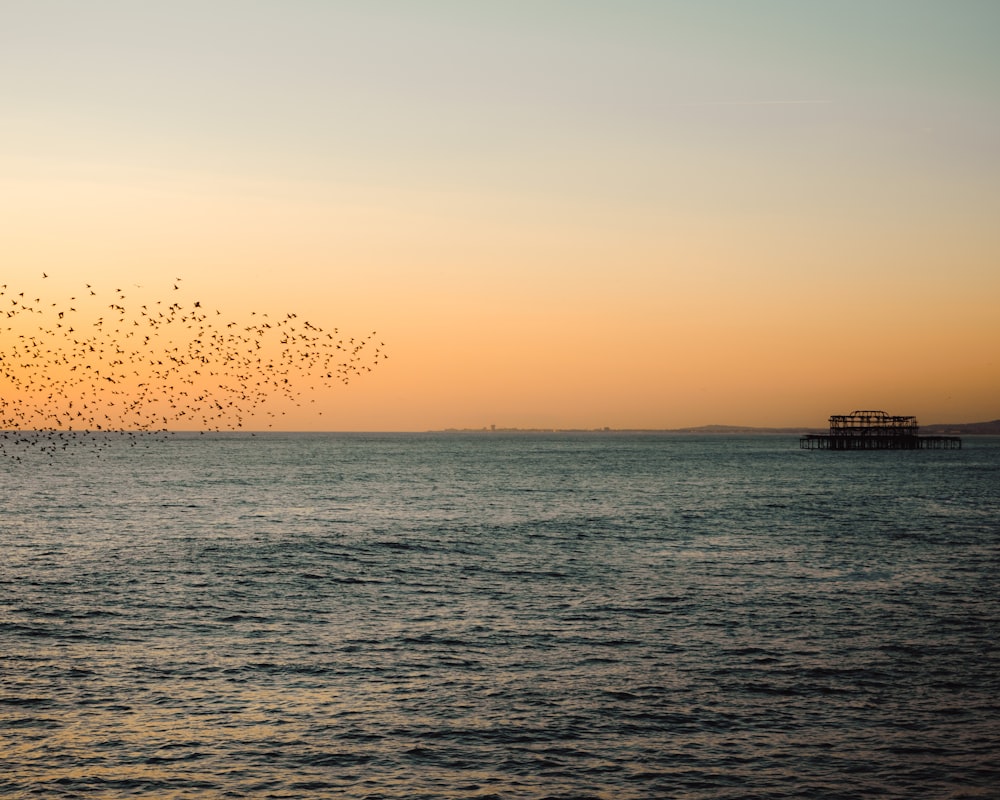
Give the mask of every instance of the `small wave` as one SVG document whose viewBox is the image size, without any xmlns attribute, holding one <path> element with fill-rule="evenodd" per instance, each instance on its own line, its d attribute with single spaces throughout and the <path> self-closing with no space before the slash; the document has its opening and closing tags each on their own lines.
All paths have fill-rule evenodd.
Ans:
<svg viewBox="0 0 1000 800">
<path fill-rule="evenodd" d="M 22 708 L 46 708 L 51 707 L 56 704 L 50 698 L 30 696 L 26 697 L 14 696 L 5 696 L 0 698 L 0 705 Z"/>
<path fill-rule="evenodd" d="M 167 756 L 159 755 L 151 756 L 144 759 L 143 763 L 147 765 L 160 765 L 199 760 L 205 758 L 205 754 L 201 752 L 195 751 L 193 752 Z"/>
<path fill-rule="evenodd" d="M 364 765 L 372 761 L 373 755 L 361 753 L 323 752 L 321 753 L 309 753 L 296 758 L 297 762 L 307 766 L 338 767 L 348 767 Z"/>
<path fill-rule="evenodd" d="M 262 616 L 249 614 L 233 613 L 219 618 L 219 622 L 226 622 L 230 623 L 235 622 L 243 622 L 245 621 L 257 623 L 264 623 L 269 622 L 267 618 Z"/>
</svg>

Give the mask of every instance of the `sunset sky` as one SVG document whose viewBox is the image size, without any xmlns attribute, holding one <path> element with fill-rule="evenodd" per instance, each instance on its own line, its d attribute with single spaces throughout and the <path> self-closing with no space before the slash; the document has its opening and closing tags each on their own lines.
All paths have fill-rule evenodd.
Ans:
<svg viewBox="0 0 1000 800">
<path fill-rule="evenodd" d="M 390 358 L 371 373 L 316 396 L 280 423 L 290 429 L 421 430 L 452 427 L 668 428 L 709 424 L 823 426 L 829 415 L 868 407 L 917 416 L 924 423 L 993 420 L 1000 414 L 1000 2 L 737 0 L 726 2 L 547 0 L 464 1 L 178 0 L 163 3 L 98 0 L 0 0 L 0 283 L 69 295 L 83 285 L 136 285 L 168 295 L 177 276 L 188 295 L 233 316 L 290 311 L 352 335 L 376 330 Z"/>
</svg>

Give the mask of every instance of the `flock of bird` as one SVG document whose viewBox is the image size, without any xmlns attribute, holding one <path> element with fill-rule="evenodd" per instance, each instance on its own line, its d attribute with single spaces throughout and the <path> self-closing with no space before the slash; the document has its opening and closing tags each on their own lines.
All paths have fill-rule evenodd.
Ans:
<svg viewBox="0 0 1000 800">
<path fill-rule="evenodd" d="M 362 338 L 338 337 L 337 329 L 326 331 L 292 313 L 250 313 L 248 321 L 236 322 L 198 301 L 187 300 L 177 278 L 165 299 L 130 298 L 132 290 L 102 291 L 88 284 L 60 303 L 0 285 L 0 456 L 17 458 L 29 448 L 52 454 L 81 443 L 102 450 L 115 437 L 126 437 L 132 445 L 177 428 L 202 431 L 240 429 L 248 418 L 260 412 L 275 417 L 281 412 L 266 409 L 289 401 L 299 406 L 306 395 L 370 371 L 386 357 L 373 332 Z"/>
</svg>

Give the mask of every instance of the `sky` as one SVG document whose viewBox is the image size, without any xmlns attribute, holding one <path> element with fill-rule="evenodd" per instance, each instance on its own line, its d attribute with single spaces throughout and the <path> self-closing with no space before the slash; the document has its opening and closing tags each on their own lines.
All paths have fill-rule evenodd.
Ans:
<svg viewBox="0 0 1000 800">
<path fill-rule="evenodd" d="M 189 294 L 232 315 L 292 312 L 351 335 L 376 331 L 388 358 L 347 385 L 318 390 L 280 418 L 285 429 L 410 431 L 449 428 L 672 428 L 713 424 L 823 427 L 828 416 L 871 407 L 933 423 L 1000 418 L 1000 101 L 1000 4 L 993 2 L 731 0 L 709 3 L 639 0 L 406 1 L 226 0 L 139 3 L 128 0 L 0 0 L 0 282 L 69 294 L 84 286 L 139 285 L 168 295 L 178 276 Z"/>
</svg>

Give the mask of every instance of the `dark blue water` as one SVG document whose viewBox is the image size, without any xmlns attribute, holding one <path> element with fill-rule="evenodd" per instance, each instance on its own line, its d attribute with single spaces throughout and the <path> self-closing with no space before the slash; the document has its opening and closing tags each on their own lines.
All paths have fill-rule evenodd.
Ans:
<svg viewBox="0 0 1000 800">
<path fill-rule="evenodd" d="M 1000 788 L 1000 439 L 969 438 L 961 451 L 831 453 L 800 451 L 794 438 L 585 434 L 268 435 L 185 436 L 40 452 L 0 460 L 0 797 L 109 798 L 736 798 L 999 797 Z"/>
</svg>

